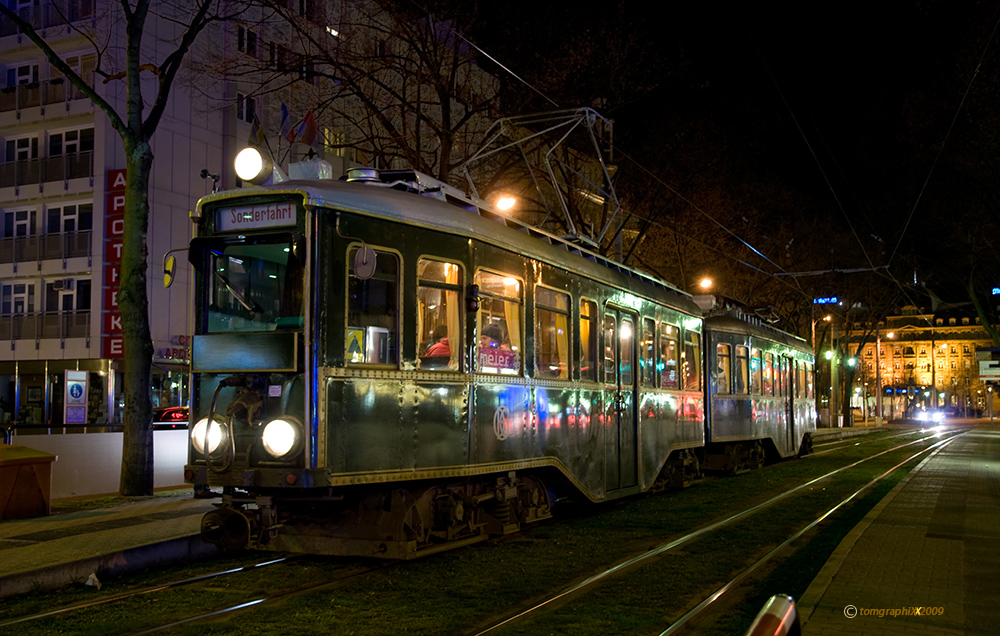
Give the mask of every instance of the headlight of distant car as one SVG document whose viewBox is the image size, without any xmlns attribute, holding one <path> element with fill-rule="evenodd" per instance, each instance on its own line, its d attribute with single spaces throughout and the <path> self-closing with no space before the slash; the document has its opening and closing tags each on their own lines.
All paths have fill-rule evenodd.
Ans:
<svg viewBox="0 0 1000 636">
<path fill-rule="evenodd" d="M 296 422 L 285 419 L 275 419 L 266 424 L 262 433 L 262 443 L 266 451 L 275 458 L 281 459 L 297 451 L 301 440 L 301 428 Z"/>
<path fill-rule="evenodd" d="M 931 412 L 931 417 L 932 421 L 939 423 L 943 422 L 945 418 L 944 412 L 940 410 Z"/>
<path fill-rule="evenodd" d="M 202 418 L 196 423 L 191 432 L 191 440 L 196 451 L 205 456 L 206 432 L 207 428 L 207 442 L 209 454 L 215 453 L 227 437 L 226 429 L 218 418 L 209 425 L 208 418 Z"/>
</svg>

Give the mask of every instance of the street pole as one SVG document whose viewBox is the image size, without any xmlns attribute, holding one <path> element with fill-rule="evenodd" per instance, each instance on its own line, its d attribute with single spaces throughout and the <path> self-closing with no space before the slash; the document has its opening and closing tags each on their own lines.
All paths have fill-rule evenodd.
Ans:
<svg viewBox="0 0 1000 636">
<path fill-rule="evenodd" d="M 831 359 L 831 369 L 830 373 L 831 377 L 830 402 L 831 427 L 836 428 L 840 428 L 840 415 L 837 407 L 839 394 L 838 370 L 839 364 L 839 351 L 836 330 L 836 321 L 831 321 L 831 338 L 833 355 Z"/>
<path fill-rule="evenodd" d="M 881 367 L 880 363 L 881 359 L 880 332 L 878 324 L 876 322 L 876 410 L 875 427 L 882 427 L 883 411 L 883 399 L 882 384 Z"/>
</svg>

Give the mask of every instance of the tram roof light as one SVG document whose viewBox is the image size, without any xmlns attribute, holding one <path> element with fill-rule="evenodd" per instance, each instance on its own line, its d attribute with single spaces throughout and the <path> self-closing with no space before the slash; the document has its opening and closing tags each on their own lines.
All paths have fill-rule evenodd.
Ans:
<svg viewBox="0 0 1000 636">
<path fill-rule="evenodd" d="M 287 179 L 274 164 L 270 156 L 255 147 L 248 147 L 239 152 L 234 162 L 234 166 L 237 176 L 241 179 L 257 185 L 284 181 Z"/>
</svg>

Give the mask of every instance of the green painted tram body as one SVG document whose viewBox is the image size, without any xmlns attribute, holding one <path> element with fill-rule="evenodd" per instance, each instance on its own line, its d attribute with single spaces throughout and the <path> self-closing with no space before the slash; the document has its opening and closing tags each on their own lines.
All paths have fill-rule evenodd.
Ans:
<svg viewBox="0 0 1000 636">
<path fill-rule="evenodd" d="M 216 448 L 205 426 L 192 426 L 186 480 L 224 490 L 223 503 L 203 521 L 203 535 L 221 544 L 327 553 L 409 557 L 504 532 L 549 515 L 553 485 L 570 488 L 598 503 L 680 480 L 694 450 L 706 446 L 702 313 L 689 296 L 657 280 L 465 202 L 464 207 L 388 187 L 339 181 L 299 181 L 208 196 L 199 202 L 190 259 L 195 268 L 191 422 L 215 417 L 221 440 Z M 427 356 L 427 334 L 434 319 L 449 332 L 446 356 Z M 291 441 L 276 435 L 281 456 L 267 449 L 265 432 L 277 418 L 299 434 Z M 487 339 L 487 323 L 504 326 L 504 343 Z M 801 442 L 784 435 L 780 454 L 793 454 Z M 365 255 L 375 252 L 374 268 Z"/>
</svg>

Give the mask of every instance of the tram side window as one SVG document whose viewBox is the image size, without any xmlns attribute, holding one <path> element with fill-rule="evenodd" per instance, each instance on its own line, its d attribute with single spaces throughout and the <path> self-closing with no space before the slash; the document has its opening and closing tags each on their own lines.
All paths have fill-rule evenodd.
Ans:
<svg viewBox="0 0 1000 636">
<path fill-rule="evenodd" d="M 522 308 L 521 281 L 513 277 L 481 271 L 477 274 L 476 279 L 480 295 L 480 310 L 477 316 L 477 332 L 479 340 L 477 348 L 478 368 L 480 372 L 510 375 L 520 375 L 522 371 L 521 355 L 522 347 L 521 316 Z"/>
<path fill-rule="evenodd" d="M 463 338 L 461 305 L 462 283 L 461 269 L 458 264 L 421 258 L 418 262 L 417 272 L 418 282 L 417 296 L 418 310 L 417 316 L 419 340 L 418 367 L 423 370 L 459 370 Z"/>
<path fill-rule="evenodd" d="M 805 362 L 806 380 L 807 393 L 806 397 L 810 399 L 814 397 L 814 386 L 813 382 L 814 376 L 813 367 L 813 363 Z"/>
<path fill-rule="evenodd" d="M 731 349 L 730 345 L 726 344 L 717 344 L 717 368 L 716 370 L 717 374 L 716 393 L 721 394 L 727 394 L 731 392 L 731 359 L 730 355 Z"/>
<path fill-rule="evenodd" d="M 690 391 L 701 390 L 700 368 L 701 364 L 701 353 L 700 334 L 686 330 L 682 355 L 684 375 L 684 389 Z"/>
<path fill-rule="evenodd" d="M 774 367 L 773 354 L 769 353 L 764 354 L 763 379 L 763 395 L 774 395 Z"/>
<path fill-rule="evenodd" d="M 784 396 L 786 395 L 787 383 L 787 369 L 785 359 L 781 356 L 776 356 L 774 363 L 774 373 L 775 377 L 774 384 L 774 389 L 775 395 Z"/>
<path fill-rule="evenodd" d="M 659 365 L 660 379 L 660 387 L 668 389 L 679 389 L 678 364 L 678 328 L 661 322 L 659 335 L 660 357 Z"/>
<path fill-rule="evenodd" d="M 749 361 L 748 348 L 744 346 L 736 346 L 736 366 L 734 376 L 735 384 L 734 389 L 734 393 L 744 395 L 749 392 Z"/>
<path fill-rule="evenodd" d="M 751 360 L 751 390 L 753 394 L 758 395 L 762 393 L 762 357 L 760 349 L 753 349 Z"/>
<path fill-rule="evenodd" d="M 355 247 L 350 250 L 348 261 L 351 265 L 348 284 L 348 322 L 345 335 L 345 358 L 348 363 L 398 364 L 399 276 L 399 263 L 395 253 L 376 251 L 376 264 L 374 274 L 368 278 L 358 278 L 353 266 L 355 254 L 359 248 Z"/>
<path fill-rule="evenodd" d="M 794 361 L 796 376 L 795 396 L 799 398 L 807 398 L 807 389 L 805 375 L 805 363 L 800 361 Z"/>
<path fill-rule="evenodd" d="M 655 337 L 655 321 L 649 318 L 644 318 L 642 322 L 643 324 L 643 334 L 640 346 L 641 358 L 640 362 L 641 368 L 641 384 L 648 386 L 655 387 L 655 360 L 656 356 Z"/>
<path fill-rule="evenodd" d="M 604 340 L 604 377 L 606 383 L 613 383 L 617 381 L 617 358 L 615 346 L 615 342 L 616 322 L 614 316 L 609 315 L 605 315 L 603 324 Z"/>
<path fill-rule="evenodd" d="M 535 372 L 537 377 L 569 378 L 570 357 L 569 346 L 570 341 L 568 328 L 569 318 L 570 298 L 568 294 L 541 287 L 536 287 L 535 296 L 535 330 L 534 334 L 535 350 Z"/>
<path fill-rule="evenodd" d="M 580 329 L 581 349 L 580 372 L 581 380 L 597 381 L 597 354 L 598 340 L 596 308 L 596 303 L 588 300 L 580 300 Z"/>
</svg>

